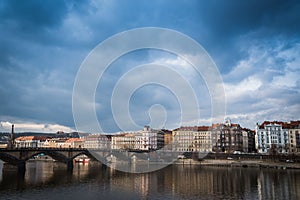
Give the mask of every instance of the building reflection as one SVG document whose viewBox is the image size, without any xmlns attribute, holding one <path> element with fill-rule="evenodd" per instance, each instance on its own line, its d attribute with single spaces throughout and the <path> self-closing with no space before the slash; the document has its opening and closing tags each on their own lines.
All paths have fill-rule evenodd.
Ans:
<svg viewBox="0 0 300 200">
<path fill-rule="evenodd" d="M 172 165 L 157 171 L 146 173 L 127 173 L 115 170 L 114 164 L 109 167 L 105 165 L 96 164 L 80 165 L 75 164 L 72 172 L 67 173 L 65 165 L 60 163 L 40 162 L 33 162 L 26 165 L 27 170 L 23 176 L 16 174 L 17 170 L 5 169 L 0 177 L 0 191 L 11 190 L 11 188 L 22 189 L 31 189 L 35 186 L 40 187 L 47 187 L 52 186 L 59 187 L 62 185 L 72 185 L 80 183 L 91 183 L 88 188 L 88 192 L 95 193 L 98 188 L 102 188 L 113 193 L 120 190 L 122 194 L 133 194 L 142 199 L 163 199 L 167 197 L 174 199 L 214 199 L 300 199 L 300 171 L 294 170 L 270 169 L 227 167 L 203 167 L 196 165 Z M 126 167 L 135 167 L 133 171 L 137 171 L 138 165 Z M 103 191 L 99 189 L 99 193 Z"/>
<path fill-rule="evenodd" d="M 287 170 L 265 169 L 266 170 L 261 170 L 258 176 L 257 181 L 259 197 L 259 199 L 300 199 L 300 186 L 299 182 L 300 178 L 300 174 L 298 173 L 291 175 L 291 171 Z"/>
<path fill-rule="evenodd" d="M 159 194 L 162 196 L 168 195 L 176 198 L 185 199 L 191 197 L 205 199 L 209 198 L 220 199 L 300 199 L 300 173 L 295 173 L 295 171 L 262 169 L 256 168 L 234 168 L 212 167 L 189 166 L 173 165 L 161 170 L 154 172 L 139 174 L 130 174 L 119 172 L 120 174 L 116 177 L 111 177 L 110 184 L 111 189 L 118 187 L 128 191 L 135 191 L 139 193 L 141 197 L 147 199 L 153 194 Z"/>
<path fill-rule="evenodd" d="M 3 177 L 2 173 L 3 169 L 3 163 L 0 159 L 0 184 L 2 181 Z"/>
</svg>

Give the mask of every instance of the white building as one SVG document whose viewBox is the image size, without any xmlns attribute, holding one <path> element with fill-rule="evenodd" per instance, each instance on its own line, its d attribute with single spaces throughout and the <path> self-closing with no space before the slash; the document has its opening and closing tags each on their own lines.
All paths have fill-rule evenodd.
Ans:
<svg viewBox="0 0 300 200">
<path fill-rule="evenodd" d="M 47 139 L 47 137 L 41 136 L 23 136 L 15 139 L 15 147 L 18 148 L 39 148 L 44 147 L 44 144 Z"/>
<path fill-rule="evenodd" d="M 162 148 L 164 144 L 164 136 L 162 132 L 158 130 L 151 129 L 149 126 L 145 126 L 143 130 L 139 131 L 135 134 L 135 139 L 136 143 L 135 144 L 135 148 L 139 150 L 156 150 Z"/>
<path fill-rule="evenodd" d="M 287 153 L 289 150 L 288 130 L 285 126 L 285 124 L 286 123 L 274 121 L 276 122 L 271 122 L 265 121 L 260 125 L 256 125 L 255 146 L 259 153 Z"/>
<path fill-rule="evenodd" d="M 151 129 L 149 126 L 145 126 L 143 130 L 135 132 L 117 134 L 112 136 L 111 140 L 112 144 L 112 149 L 116 149 L 135 150 L 143 150 L 141 151 L 156 150 L 162 148 L 164 145 L 164 135 L 162 131 L 158 130 Z"/>
<path fill-rule="evenodd" d="M 84 143 L 84 148 L 91 149 L 103 149 L 107 150 L 111 148 L 111 135 L 97 134 L 93 134 L 91 135 L 90 135 L 83 137 Z"/>
</svg>

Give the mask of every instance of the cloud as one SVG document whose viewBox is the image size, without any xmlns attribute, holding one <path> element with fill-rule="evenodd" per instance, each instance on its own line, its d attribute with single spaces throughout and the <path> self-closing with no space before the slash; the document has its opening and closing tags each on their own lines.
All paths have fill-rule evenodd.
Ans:
<svg viewBox="0 0 300 200">
<path fill-rule="evenodd" d="M 299 43 L 295 43 L 291 45 L 282 45 L 282 42 L 276 42 L 271 45 L 264 43 L 259 46 L 252 46 L 248 48 L 249 56 L 245 59 L 240 61 L 229 73 L 225 75 L 225 85 L 227 101 L 227 115 L 232 118 L 247 125 L 254 124 L 259 121 L 268 120 L 294 120 L 300 118 L 299 112 L 300 104 L 300 94 L 299 90 L 300 74 L 300 69 L 296 66 L 300 66 L 299 58 Z"/>
<path fill-rule="evenodd" d="M 10 132 L 11 130 L 12 124 L 14 124 L 15 133 L 16 132 L 31 132 L 50 133 L 55 133 L 58 131 L 70 132 L 74 132 L 75 130 L 69 127 L 57 124 L 50 124 L 30 123 L 29 122 L 23 123 L 18 123 L 4 122 L 0 121 L 0 132 Z"/>
<path fill-rule="evenodd" d="M 155 26 L 174 29 L 190 36 L 204 47 L 216 63 L 222 75 L 225 84 L 228 99 L 227 112 L 229 116 L 243 116 L 238 119 L 254 123 L 258 119 L 279 116 L 283 119 L 300 117 L 295 110 L 299 110 L 300 94 L 299 96 L 300 28 L 297 24 L 300 20 L 300 3 L 296 1 L 266 1 L 262 2 L 257 0 L 246 2 L 233 1 L 229 2 L 211 1 L 207 2 L 191 1 L 139 1 L 135 2 L 123 1 L 55 1 L 43 2 L 32 0 L 21 2 L 13 0 L 0 2 L 0 44 L 0 117 L 2 121 L 11 121 L 15 119 L 43 124 L 61 124 L 67 127 L 74 127 L 71 104 L 73 84 L 79 66 L 92 48 L 102 41 L 116 33 L 130 29 L 147 26 Z M 197 76 L 181 59 L 165 54 L 149 53 L 138 53 L 115 62 L 98 85 L 96 99 L 96 106 L 102 114 L 97 117 L 105 123 L 107 132 L 115 132 L 117 125 L 111 120 L 112 116 L 110 108 L 111 89 L 121 75 L 137 64 L 143 64 L 156 61 L 170 66 L 179 73 L 184 75 L 196 89 L 197 96 L 200 100 L 201 120 L 209 120 L 210 108 L 209 95 L 204 81 Z M 160 88 L 151 89 L 156 100 L 160 101 L 172 112 L 176 106 L 176 101 L 168 102 L 165 91 Z M 155 102 L 146 95 L 150 91 L 145 89 L 136 94 L 137 101 L 146 102 L 135 109 L 144 108 Z M 149 121 L 147 113 L 143 117 L 137 116 L 141 123 Z M 178 114 L 171 112 L 175 117 L 168 121 L 169 124 L 177 124 L 176 118 Z M 286 112 L 280 112 L 279 108 L 286 108 Z M 253 117 L 242 117 L 248 114 Z M 166 74 L 163 78 L 170 79 Z M 254 114 L 258 112 L 256 120 Z"/>
<path fill-rule="evenodd" d="M 262 82 L 259 79 L 252 76 L 245 79 L 239 83 L 237 84 L 225 84 L 225 89 L 226 97 L 230 103 L 237 101 L 238 100 L 240 99 L 238 98 L 242 98 L 246 95 L 248 96 L 252 94 L 256 91 L 262 86 Z"/>
<path fill-rule="evenodd" d="M 34 0 L 30 0 L 25 2 L 20 2 L 16 0 L 9 1 L 3 1 L 0 8 L 1 14 L 2 19 L 7 23 L 14 25 L 19 25 L 21 29 L 29 29 L 33 28 L 35 29 L 41 27 L 53 26 L 61 23 L 61 22 L 64 17 L 66 9 L 67 11 L 67 6 L 65 2 L 55 0 L 48 2 L 43 3 L 39 1 Z"/>
<path fill-rule="evenodd" d="M 247 52 L 248 46 L 256 42 L 259 44 L 271 38 L 275 41 L 280 37 L 284 40 L 287 41 L 297 40 L 300 35 L 300 30 L 299 26 L 295 26 L 300 19 L 299 11 L 300 9 L 300 4 L 297 0 L 289 1 L 282 1 L 278 0 L 274 1 L 269 0 L 262 2 L 258 0 L 254 0 L 250 1 L 244 2 L 235 1 L 228 3 L 229 2 L 211 1 L 202 3 L 198 6 L 199 18 L 202 27 L 197 27 L 198 40 L 207 50 L 212 56 L 219 67 L 222 73 L 227 73 L 241 60 L 248 56 Z"/>
</svg>

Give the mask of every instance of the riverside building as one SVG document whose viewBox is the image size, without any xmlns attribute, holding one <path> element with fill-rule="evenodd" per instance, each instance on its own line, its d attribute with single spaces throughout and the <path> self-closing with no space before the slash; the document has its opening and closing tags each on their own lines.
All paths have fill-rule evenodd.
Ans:
<svg viewBox="0 0 300 200">
<path fill-rule="evenodd" d="M 213 147 L 213 151 L 218 152 L 233 153 L 236 151 L 242 152 L 244 150 L 243 145 L 243 130 L 239 124 L 232 124 L 230 120 L 229 119 L 223 124 L 213 124 L 211 129 L 213 138 L 212 139 Z M 248 142 L 247 140 L 247 145 L 244 145 L 248 147 Z"/>
<path fill-rule="evenodd" d="M 289 153 L 300 153 L 300 121 L 292 121 L 287 123 L 288 127 L 289 145 Z"/>
<path fill-rule="evenodd" d="M 185 126 L 173 130 L 172 133 L 172 147 L 173 151 L 180 152 L 208 152 L 212 151 L 212 147 L 211 132 L 209 126 Z"/>
<path fill-rule="evenodd" d="M 256 137 L 255 135 L 256 148 L 259 153 L 272 153 L 270 154 L 279 153 L 288 153 L 289 151 L 289 145 L 288 130 L 287 123 L 275 121 L 271 122 L 267 121 L 264 121 L 261 125 L 257 124 L 256 127 Z"/>
<path fill-rule="evenodd" d="M 83 138 L 84 144 L 84 148 L 91 149 L 104 149 L 106 150 L 111 148 L 111 135 L 97 134 L 90 134 L 92 135 L 84 136 Z"/>
<path fill-rule="evenodd" d="M 161 149 L 164 145 L 164 134 L 161 130 L 157 130 L 153 129 L 148 126 L 145 126 L 144 129 L 139 131 L 127 133 L 122 133 L 114 135 L 111 137 L 112 145 L 112 149 L 136 150 L 147 151 L 152 150 L 156 150 Z"/>
</svg>

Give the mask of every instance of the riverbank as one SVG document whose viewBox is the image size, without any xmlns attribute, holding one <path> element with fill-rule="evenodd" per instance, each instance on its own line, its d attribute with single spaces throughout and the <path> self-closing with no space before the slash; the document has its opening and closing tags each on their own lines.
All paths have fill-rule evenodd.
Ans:
<svg viewBox="0 0 300 200">
<path fill-rule="evenodd" d="M 289 163 L 273 161 L 261 160 L 234 160 L 214 159 L 206 159 L 201 161 L 197 161 L 192 159 L 180 159 L 173 164 L 192 165 L 211 166 L 230 167 L 250 167 L 265 168 L 286 169 L 300 169 L 300 163 Z"/>
</svg>

